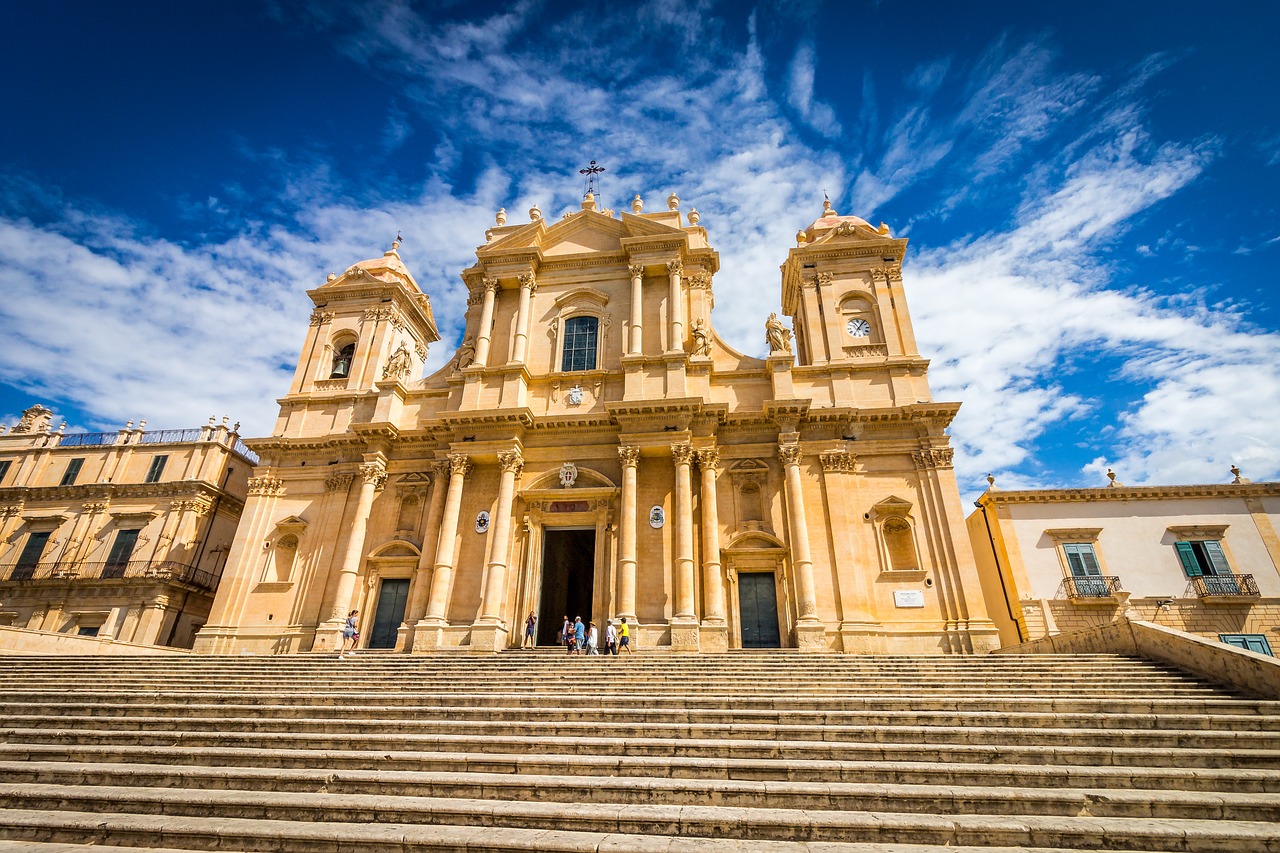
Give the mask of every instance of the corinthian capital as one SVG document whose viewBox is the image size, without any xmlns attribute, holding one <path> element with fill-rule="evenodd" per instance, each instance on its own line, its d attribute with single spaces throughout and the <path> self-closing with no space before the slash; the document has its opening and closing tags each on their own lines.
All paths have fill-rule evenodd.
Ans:
<svg viewBox="0 0 1280 853">
<path fill-rule="evenodd" d="M 472 465 L 469 458 L 466 454 L 458 453 L 452 453 L 448 455 L 450 475 L 457 475 L 464 476 L 470 472 Z"/>
<path fill-rule="evenodd" d="M 850 473 L 854 472 L 856 460 L 856 456 L 843 449 L 821 452 L 820 457 L 823 470 L 827 472 Z"/>
<path fill-rule="evenodd" d="M 500 468 L 503 473 L 513 473 L 518 476 L 521 472 L 524 464 L 524 460 L 519 450 L 514 448 L 509 451 L 498 452 L 498 459 Z"/>
<path fill-rule="evenodd" d="M 380 487 L 385 482 L 386 476 L 386 469 L 384 464 L 379 461 L 361 463 L 358 469 L 360 475 L 364 483 Z"/>
<path fill-rule="evenodd" d="M 628 267 L 629 275 L 634 278 L 643 277 L 644 266 L 640 264 L 633 264 Z"/>
<path fill-rule="evenodd" d="M 699 467 L 705 470 L 714 470 L 718 468 L 719 464 L 719 453 L 717 448 L 706 448 L 697 451 L 697 459 Z"/>
<path fill-rule="evenodd" d="M 639 448 L 635 446 L 619 446 L 618 451 L 619 457 L 624 467 L 634 467 L 638 465 L 639 453 Z"/>
<path fill-rule="evenodd" d="M 671 444 L 671 449 L 674 461 L 678 465 L 687 465 L 692 463 L 694 456 L 694 452 L 692 447 L 689 443 Z"/>
<path fill-rule="evenodd" d="M 669 273 L 679 275 L 683 270 L 683 263 L 678 259 L 667 262 L 666 267 Z"/>
<path fill-rule="evenodd" d="M 531 271 L 519 274 L 518 279 L 521 287 L 529 288 L 531 294 L 536 291 L 537 286 L 535 274 Z"/>
<path fill-rule="evenodd" d="M 779 458 L 782 463 L 787 466 L 799 464 L 803 454 L 799 444 L 787 444 L 779 446 Z"/>
<path fill-rule="evenodd" d="M 326 492 L 346 491 L 350 486 L 353 478 L 351 474 L 336 474 L 325 479 L 325 488 Z"/>
<path fill-rule="evenodd" d="M 499 280 L 495 278 L 489 278 L 487 277 L 482 279 L 482 287 L 485 292 L 491 292 L 496 294 L 499 288 Z"/>
</svg>

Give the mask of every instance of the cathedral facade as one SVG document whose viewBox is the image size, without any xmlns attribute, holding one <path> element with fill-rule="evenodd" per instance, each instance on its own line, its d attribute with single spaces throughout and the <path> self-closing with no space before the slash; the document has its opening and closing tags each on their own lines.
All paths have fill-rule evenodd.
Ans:
<svg viewBox="0 0 1280 853">
<path fill-rule="evenodd" d="M 551 644 L 565 616 L 596 623 L 626 618 L 639 648 L 713 652 L 734 648 L 794 647 L 804 651 L 973 653 L 998 646 L 998 632 L 987 615 L 963 518 L 946 429 L 959 404 L 933 401 L 911 326 L 901 273 L 906 241 L 830 208 L 800 233 L 780 269 L 784 321 L 773 315 L 761 324 L 771 352 L 763 360 L 738 353 L 716 335 L 712 308 L 735 284 L 716 280 L 720 261 L 694 211 L 684 215 L 674 194 L 659 212 L 601 210 L 589 193 L 578 210 L 553 224 L 534 207 L 527 222 L 509 225 L 503 210 L 462 277 L 470 291 L 463 340 L 447 366 L 420 379 L 428 347 L 440 339 L 430 303 L 395 250 L 352 266 L 308 293 L 316 306 L 272 437 L 247 442 L 261 457 L 209 621 L 196 637 L 196 650 L 210 653 L 324 651 L 340 646 L 342 624 L 355 609 L 363 646 L 415 652 L 452 649 L 490 652 L 520 645 L 528 615 L 538 616 L 537 641 Z"/>
</svg>

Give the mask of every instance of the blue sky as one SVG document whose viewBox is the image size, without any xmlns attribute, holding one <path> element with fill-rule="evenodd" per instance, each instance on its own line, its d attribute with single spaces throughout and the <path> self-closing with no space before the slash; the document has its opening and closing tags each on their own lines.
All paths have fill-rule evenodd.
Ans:
<svg viewBox="0 0 1280 853">
<path fill-rule="evenodd" d="M 307 289 L 405 234 L 401 255 L 431 296 L 445 340 L 431 348 L 428 370 L 446 362 L 459 336 L 466 295 L 458 277 L 500 205 L 518 222 L 535 201 L 551 219 L 576 205 L 583 188 L 576 170 L 593 158 L 605 164 L 602 201 L 620 209 L 638 192 L 652 209 L 672 190 L 699 213 L 721 255 L 715 329 L 736 348 L 763 355 L 762 319 L 778 308 L 778 265 L 828 193 L 836 207 L 911 238 L 903 277 L 936 397 L 965 403 L 952 431 L 962 492 L 975 493 L 992 470 L 1002 487 L 1103 485 L 1108 465 L 1127 483 L 1223 482 L 1233 461 L 1256 481 L 1280 475 L 1280 295 L 1280 85 L 1280 3 L 1226 2 L 1213 8 L 1149 2 L 1054 4 L 1000 3 L 632 3 L 184 2 L 53 2 L 0 8 L 7 46 L 0 56 L 0 289 L 0 421 L 11 425 L 25 406 L 43 401 L 74 429 L 113 429 L 144 416 L 155 427 L 187 427 L 226 413 L 250 435 L 269 432 L 307 326 Z"/>
</svg>

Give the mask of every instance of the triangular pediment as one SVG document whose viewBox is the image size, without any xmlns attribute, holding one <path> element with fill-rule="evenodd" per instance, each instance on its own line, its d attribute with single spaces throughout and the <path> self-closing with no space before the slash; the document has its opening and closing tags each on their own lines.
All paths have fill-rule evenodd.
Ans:
<svg viewBox="0 0 1280 853">
<path fill-rule="evenodd" d="M 504 234 L 480 249 L 479 255 L 483 258 L 521 250 L 535 250 L 548 257 L 598 253 L 618 253 L 624 250 L 623 241 L 636 238 L 670 237 L 685 240 L 687 235 L 682 229 L 639 216 L 623 213 L 620 219 L 593 210 L 579 210 L 554 223 L 542 219 Z"/>
</svg>

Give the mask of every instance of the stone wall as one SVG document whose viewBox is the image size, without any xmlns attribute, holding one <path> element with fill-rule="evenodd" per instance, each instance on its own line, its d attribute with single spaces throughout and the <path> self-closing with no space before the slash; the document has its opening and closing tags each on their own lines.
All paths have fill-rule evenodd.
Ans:
<svg viewBox="0 0 1280 853">
<path fill-rule="evenodd" d="M 185 650 L 115 641 L 110 638 L 101 638 L 0 626 L 0 655 L 104 655 L 152 655 L 157 654 L 180 655 L 190 653 Z"/>
</svg>

